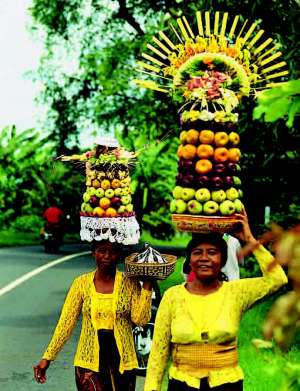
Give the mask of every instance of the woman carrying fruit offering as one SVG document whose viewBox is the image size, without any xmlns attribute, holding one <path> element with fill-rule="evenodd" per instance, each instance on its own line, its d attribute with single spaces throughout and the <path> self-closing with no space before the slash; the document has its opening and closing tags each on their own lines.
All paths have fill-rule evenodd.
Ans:
<svg viewBox="0 0 300 391">
<path fill-rule="evenodd" d="M 235 391 L 243 391 L 243 370 L 238 366 L 237 338 L 241 316 L 256 301 L 278 289 L 287 282 L 287 277 L 279 264 L 269 270 L 268 266 L 275 261 L 273 257 L 252 235 L 246 214 L 237 214 L 241 228 L 232 234 L 244 244 L 257 244 L 254 254 L 261 268 L 263 277 L 242 279 L 233 281 L 223 281 L 221 271 L 227 259 L 227 245 L 220 234 L 198 234 L 194 236 L 187 246 L 187 256 L 190 262 L 191 269 L 195 274 L 195 280 L 168 289 L 162 300 L 156 317 L 153 341 L 149 359 L 145 387 L 145 391 L 160 391 L 163 376 L 169 357 L 171 357 L 171 364 L 169 370 L 169 391 L 190 391 L 194 390 Z"/>
<path fill-rule="evenodd" d="M 152 287 L 150 281 L 144 281 L 142 289 L 138 280 L 124 276 L 116 267 L 122 253 L 122 245 L 108 240 L 103 240 L 94 244 L 92 253 L 95 258 L 97 269 L 76 278 L 69 289 L 59 320 L 52 338 L 40 362 L 34 368 L 34 378 L 39 383 L 46 383 L 46 371 L 71 335 L 81 313 L 82 315 L 82 323 L 81 332 L 74 361 L 76 385 L 78 390 L 114 391 L 135 391 L 135 375 L 134 368 L 138 367 L 132 332 L 132 323 L 142 326 L 150 320 L 151 312 L 151 293 Z"/>
</svg>

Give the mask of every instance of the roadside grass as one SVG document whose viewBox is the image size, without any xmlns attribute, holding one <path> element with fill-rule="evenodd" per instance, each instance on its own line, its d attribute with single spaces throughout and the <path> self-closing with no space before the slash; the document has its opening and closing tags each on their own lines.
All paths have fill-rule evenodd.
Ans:
<svg viewBox="0 0 300 391">
<path fill-rule="evenodd" d="M 277 347 L 270 349 L 259 350 L 250 342 L 254 339 L 263 339 L 262 332 L 262 326 L 267 313 L 277 297 L 284 292 L 282 291 L 258 303 L 246 312 L 241 322 L 239 336 L 239 361 L 240 365 L 243 369 L 245 377 L 244 382 L 244 391 L 276 391 L 283 390 L 281 386 L 284 380 L 284 369 L 288 362 L 300 364 L 300 330 L 297 334 L 291 347 L 288 352 L 284 353 Z M 179 258 L 174 272 L 165 280 L 158 282 L 162 295 L 165 290 L 174 285 L 182 283 L 184 280 L 182 273 L 182 265 L 184 258 Z M 162 391 L 166 391 L 168 382 L 165 374 Z"/>
</svg>

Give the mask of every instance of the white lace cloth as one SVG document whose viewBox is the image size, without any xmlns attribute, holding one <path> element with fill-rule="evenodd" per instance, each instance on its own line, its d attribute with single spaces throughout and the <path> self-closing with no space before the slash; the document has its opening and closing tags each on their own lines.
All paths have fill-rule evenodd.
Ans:
<svg viewBox="0 0 300 391">
<path fill-rule="evenodd" d="M 134 216 L 128 217 L 114 217 L 108 218 L 90 217 L 80 216 L 81 224 L 81 228 L 80 233 L 81 239 L 90 242 L 95 241 L 108 240 L 111 242 L 116 242 L 121 243 L 125 245 L 134 244 L 138 243 L 140 236 L 139 224 Z"/>
</svg>

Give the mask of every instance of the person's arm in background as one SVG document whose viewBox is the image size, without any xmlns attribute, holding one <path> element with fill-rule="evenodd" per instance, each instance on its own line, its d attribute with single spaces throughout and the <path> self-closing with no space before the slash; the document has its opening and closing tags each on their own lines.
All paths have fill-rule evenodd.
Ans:
<svg viewBox="0 0 300 391">
<path fill-rule="evenodd" d="M 257 248 L 252 252 L 259 264 L 263 276 L 261 277 L 242 279 L 237 282 L 240 289 L 240 294 L 236 299 L 241 301 L 241 305 L 244 311 L 245 310 L 258 300 L 269 294 L 274 292 L 289 281 L 287 277 L 279 263 L 275 264 L 271 269 L 269 265 L 274 264 L 274 256 L 254 238 L 250 229 L 246 213 L 237 215 L 241 223 L 241 229 L 233 234 L 245 245 L 253 245 Z"/>
</svg>

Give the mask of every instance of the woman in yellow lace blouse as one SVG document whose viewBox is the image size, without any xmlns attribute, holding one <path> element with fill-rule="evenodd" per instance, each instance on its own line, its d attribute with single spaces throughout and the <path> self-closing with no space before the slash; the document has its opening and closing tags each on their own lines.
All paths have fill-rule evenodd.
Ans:
<svg viewBox="0 0 300 391">
<path fill-rule="evenodd" d="M 198 234 L 188 243 L 187 252 L 190 262 L 191 269 L 196 275 L 195 280 L 172 287 L 164 294 L 156 317 L 153 341 L 149 359 L 144 391 L 160 391 L 163 373 L 171 356 L 171 364 L 169 368 L 169 391 L 213 390 L 218 391 L 241 391 L 243 387 L 243 373 L 238 364 L 237 347 L 237 337 L 241 315 L 256 301 L 276 290 L 287 282 L 287 277 L 279 264 L 269 271 L 268 266 L 273 260 L 273 256 L 260 244 L 254 252 L 256 258 L 260 265 L 263 276 L 258 278 L 244 279 L 226 282 L 222 280 L 220 271 L 227 258 L 227 244 L 218 234 Z M 234 234 L 245 243 L 256 243 L 249 227 L 246 215 L 239 215 L 242 229 Z"/>
<path fill-rule="evenodd" d="M 124 276 L 121 272 L 116 269 L 116 264 L 121 254 L 121 245 L 107 241 L 103 241 L 96 244 L 93 253 L 97 266 L 96 271 L 84 274 L 75 279 L 70 288 L 63 307 L 61 315 L 51 340 L 40 362 L 34 369 L 35 380 L 40 383 L 46 383 L 46 371 L 72 333 L 80 314 L 82 314 L 82 323 L 81 332 L 74 361 L 77 390 L 83 391 L 87 390 L 104 391 L 108 390 L 123 391 L 135 391 L 135 375 L 133 369 L 138 366 L 134 347 L 132 332 L 132 323 L 139 325 L 144 325 L 150 320 L 151 312 L 151 285 L 150 281 L 144 281 L 142 289 L 138 280 Z"/>
</svg>

